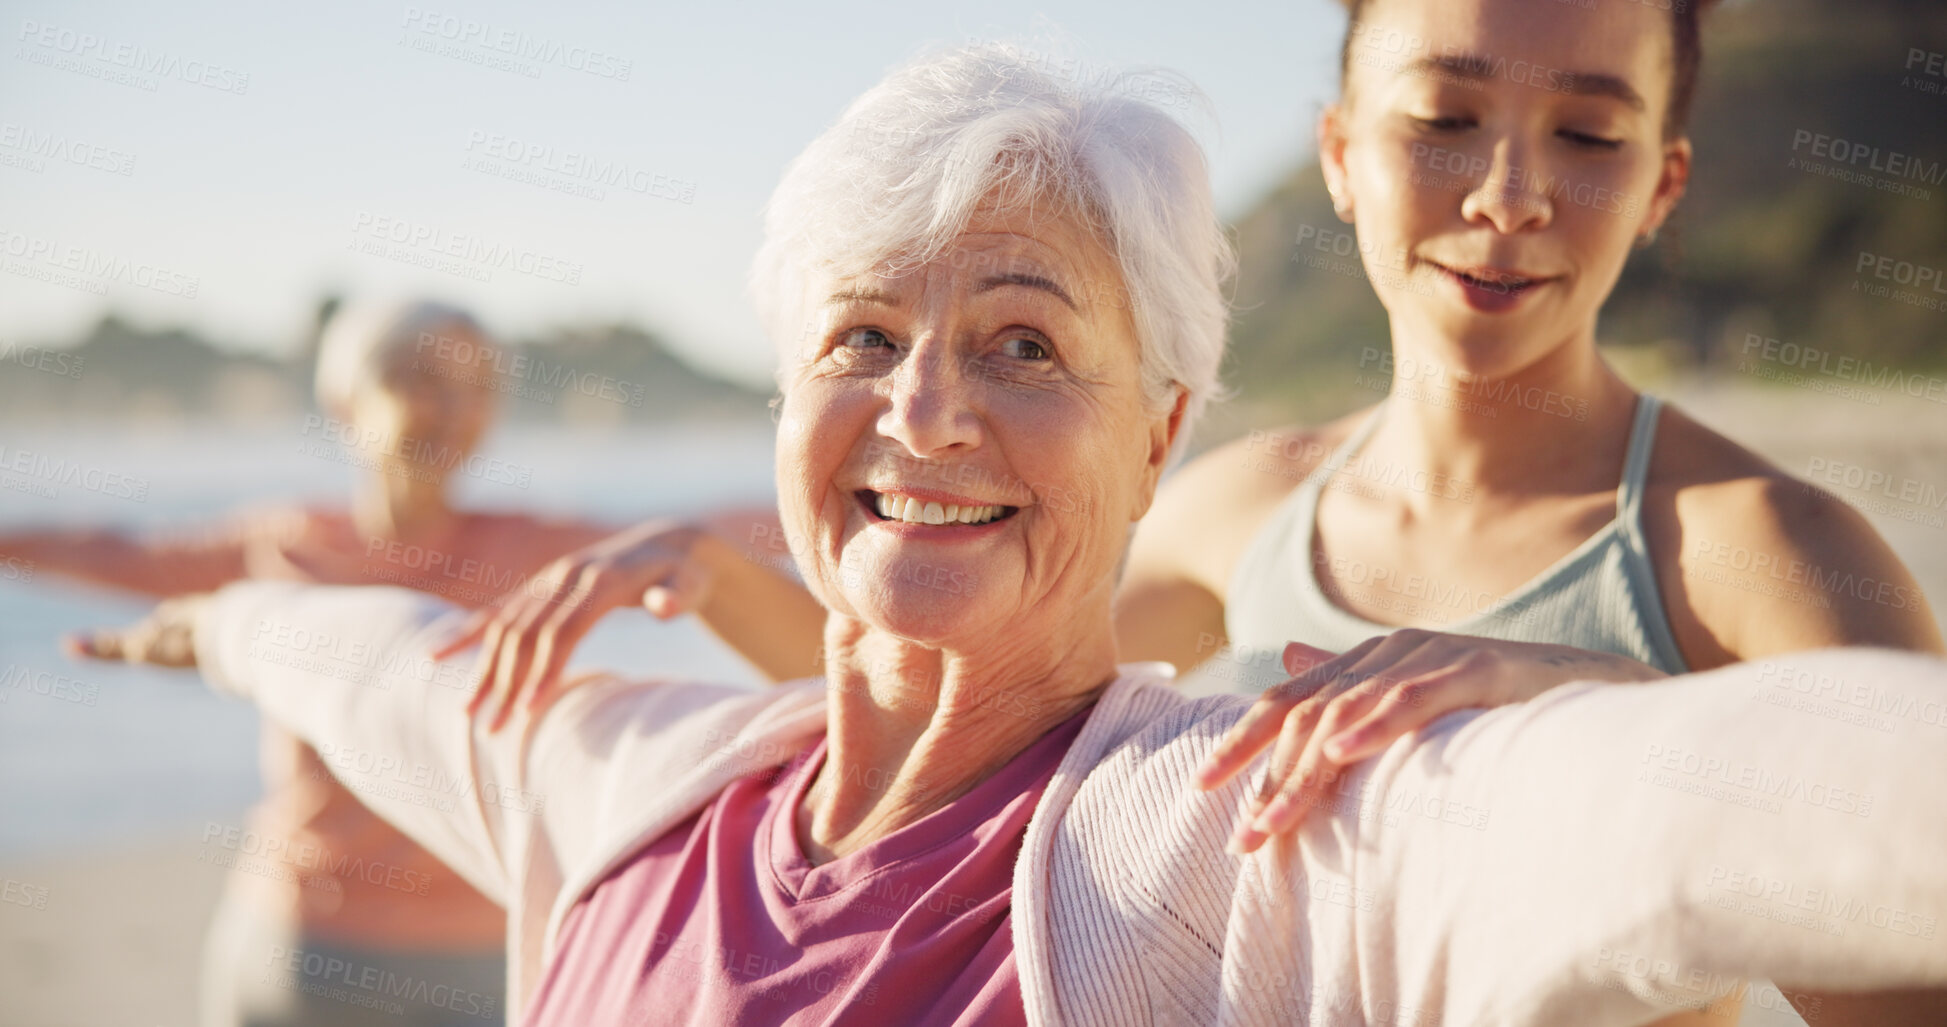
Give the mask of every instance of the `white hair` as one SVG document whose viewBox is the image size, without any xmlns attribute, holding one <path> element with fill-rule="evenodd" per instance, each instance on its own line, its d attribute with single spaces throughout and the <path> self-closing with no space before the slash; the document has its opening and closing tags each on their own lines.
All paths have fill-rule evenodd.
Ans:
<svg viewBox="0 0 1947 1027">
<path fill-rule="evenodd" d="M 333 314 L 320 339 L 313 387 L 321 410 L 347 414 L 357 391 L 384 382 L 388 369 L 421 346 L 421 336 L 443 328 L 464 332 L 485 343 L 488 337 L 477 321 L 468 313 L 456 307 L 430 301 L 417 301 L 351 304 Z"/>
<path fill-rule="evenodd" d="M 1064 79 L 1028 50 L 989 44 L 944 51 L 900 67 L 860 97 L 789 165 L 766 210 L 765 239 L 754 261 L 751 289 L 758 310 L 781 353 L 780 381 L 787 380 L 804 328 L 797 322 L 810 271 L 854 275 L 874 268 L 911 269 L 945 253 L 984 203 L 1073 211 L 1083 217 L 1117 260 L 1139 344 L 1144 395 L 1153 409 L 1166 409 L 1180 386 L 1188 395 L 1179 441 L 1186 437 L 1205 404 L 1217 395 L 1229 308 L 1223 288 L 1235 266 L 1234 250 L 1215 213 L 1203 151 L 1183 125 L 1138 95 L 1165 80 L 1178 97 L 1198 95 L 1182 78 L 1155 72 Z"/>
</svg>

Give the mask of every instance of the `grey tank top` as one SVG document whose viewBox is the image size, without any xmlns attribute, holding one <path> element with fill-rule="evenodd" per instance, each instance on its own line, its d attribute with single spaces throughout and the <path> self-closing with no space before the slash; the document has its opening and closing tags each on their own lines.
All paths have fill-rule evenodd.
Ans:
<svg viewBox="0 0 1947 1027">
<path fill-rule="evenodd" d="M 1414 608 L 1473 611 L 1427 628 L 1515 641 L 1550 642 L 1629 656 L 1673 675 L 1687 671 L 1663 608 L 1641 522 L 1641 500 L 1661 403 L 1645 393 L 1637 403 L 1613 520 L 1526 584 L 1499 598 L 1414 577 L 1401 578 L 1355 562 L 1333 567 L 1333 577 L 1399 609 L 1409 621 Z M 1315 517 L 1321 492 L 1371 435 L 1384 411 L 1383 406 L 1281 503 L 1243 553 L 1226 595 L 1226 628 L 1231 648 L 1201 667 L 1198 677 L 1220 677 L 1198 689 L 1255 692 L 1284 679 L 1280 655 L 1287 642 L 1299 641 L 1338 653 L 1398 627 L 1366 620 L 1333 604 L 1320 587 L 1314 560 Z"/>
</svg>

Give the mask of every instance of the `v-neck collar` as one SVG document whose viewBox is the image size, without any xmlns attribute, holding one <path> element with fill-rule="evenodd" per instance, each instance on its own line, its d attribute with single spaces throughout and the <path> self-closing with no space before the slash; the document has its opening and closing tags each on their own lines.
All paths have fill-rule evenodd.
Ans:
<svg viewBox="0 0 1947 1027">
<path fill-rule="evenodd" d="M 758 830 L 766 877 L 788 899 L 799 902 L 820 900 L 869 884 L 872 880 L 953 841 L 986 828 L 1011 802 L 1037 800 L 1041 783 L 1051 776 L 1094 707 L 1093 703 L 1043 735 L 994 774 L 945 806 L 859 849 L 813 867 L 796 836 L 796 813 L 826 756 L 828 739 L 822 737 L 787 768 L 785 779 L 772 792 L 772 802 L 764 812 Z"/>
</svg>

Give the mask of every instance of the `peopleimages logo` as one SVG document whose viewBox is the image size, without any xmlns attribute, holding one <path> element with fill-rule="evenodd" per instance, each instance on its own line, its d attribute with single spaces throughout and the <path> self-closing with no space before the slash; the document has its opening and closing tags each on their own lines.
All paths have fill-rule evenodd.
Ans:
<svg viewBox="0 0 1947 1027">
<path fill-rule="evenodd" d="M 470 130 L 465 149 L 471 157 L 461 166 L 518 181 L 530 181 L 531 175 L 553 176 L 581 188 L 582 194 L 598 199 L 606 197 L 603 188 L 614 188 L 686 204 L 693 203 L 696 183 L 631 165 L 626 162 L 492 132 Z"/>
<path fill-rule="evenodd" d="M 579 285 L 584 268 L 580 262 L 468 233 L 454 232 L 429 223 L 361 210 L 353 216 L 353 249 L 482 280 L 490 280 L 493 269 L 501 269 L 567 285 Z"/>
<path fill-rule="evenodd" d="M 468 17 L 432 12 L 409 6 L 404 11 L 403 26 L 408 36 L 401 42 L 427 43 L 438 41 L 486 50 L 514 61 L 527 61 L 559 67 L 617 81 L 628 81 L 632 72 L 633 60 L 586 46 L 565 43 L 518 29 L 495 25 Z"/>
<path fill-rule="evenodd" d="M 107 496 L 139 502 L 147 500 L 149 481 L 94 466 L 0 444 L 0 481 L 21 480 L 41 485 L 42 489 L 22 490 L 38 492 L 53 499 L 52 486 L 78 485 L 85 490 Z"/>
<path fill-rule="evenodd" d="M 421 332 L 415 348 L 416 353 L 483 370 L 467 384 L 485 385 L 500 391 L 509 391 L 508 382 L 524 382 L 638 408 L 643 405 L 646 393 L 645 385 L 590 371 L 578 371 L 563 362 L 549 360 L 544 356 L 478 343 L 472 340 Z M 436 363 L 417 364 L 436 376 L 450 372 Z M 533 397 L 552 403 L 553 394 L 541 393 Z"/>
<path fill-rule="evenodd" d="M 0 149 L 14 150 L 25 156 L 30 171 L 40 172 L 44 161 L 50 160 L 124 176 L 132 176 L 136 158 L 134 154 L 56 133 L 37 131 L 12 122 L 0 122 Z"/>
<path fill-rule="evenodd" d="M 0 254 L 53 270 L 66 271 L 99 282 L 116 282 L 187 299 L 196 297 L 200 288 L 200 278 L 141 261 L 105 254 L 88 247 L 61 242 L 0 227 Z"/>
<path fill-rule="evenodd" d="M 1828 378 L 1890 392 L 1895 392 L 1936 403 L 1947 403 L 1947 378 L 1910 372 L 1884 364 L 1875 364 L 1870 360 L 1747 332 L 1741 350 L 1744 361 L 1741 370 L 1752 370 L 1751 360 L 1758 360 L 1794 371 Z"/>
<path fill-rule="evenodd" d="M 208 62 L 60 26 L 24 18 L 16 39 L 24 45 L 15 50 L 17 58 L 152 91 L 157 89 L 158 79 L 173 79 L 240 96 L 248 90 L 250 74 Z"/>
<path fill-rule="evenodd" d="M 0 344 L 0 363 L 12 363 L 25 368 L 61 377 L 80 379 L 86 364 L 85 356 L 68 351 L 48 349 L 44 347 L 7 342 Z"/>
<path fill-rule="evenodd" d="M 1792 149 L 1796 151 L 1809 146 L 1811 155 L 1898 177 L 1906 177 L 1932 185 L 1940 185 L 1947 176 L 1947 164 L 1875 146 L 1800 129 L 1794 131 Z"/>
</svg>

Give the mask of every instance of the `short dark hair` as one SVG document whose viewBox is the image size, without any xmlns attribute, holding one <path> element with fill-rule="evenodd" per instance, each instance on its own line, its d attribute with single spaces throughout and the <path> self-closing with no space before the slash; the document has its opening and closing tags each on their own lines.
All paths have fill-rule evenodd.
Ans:
<svg viewBox="0 0 1947 1027">
<path fill-rule="evenodd" d="M 1702 10 L 1712 5 L 1716 0 L 1668 0 L 1672 21 L 1672 87 L 1663 125 L 1665 139 L 1678 137 L 1686 130 L 1702 58 L 1700 24 Z M 1341 0 L 1348 10 L 1348 28 L 1341 50 L 1341 87 L 1342 91 L 1351 65 L 1353 32 L 1369 0 Z"/>
</svg>

